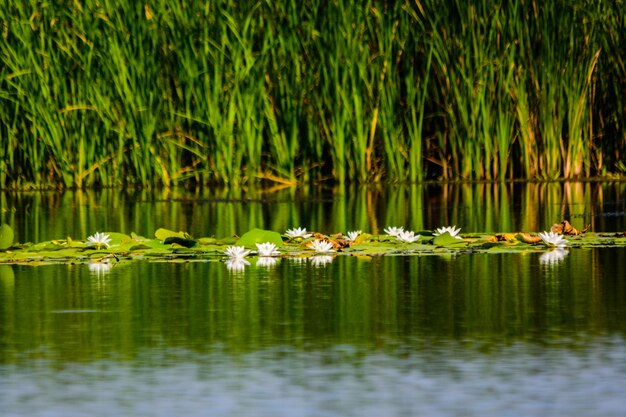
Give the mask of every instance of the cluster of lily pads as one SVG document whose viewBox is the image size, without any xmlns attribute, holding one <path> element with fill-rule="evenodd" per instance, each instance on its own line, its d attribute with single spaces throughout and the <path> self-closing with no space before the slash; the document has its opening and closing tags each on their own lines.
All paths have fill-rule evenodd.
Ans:
<svg viewBox="0 0 626 417">
<path fill-rule="evenodd" d="M 555 225 L 548 231 L 536 234 L 524 233 L 505 233 L 493 235 L 479 234 L 460 234 L 461 229 L 455 226 L 438 228 L 433 231 L 423 231 L 417 232 L 394 226 L 385 228 L 383 234 L 370 234 L 357 230 L 328 235 L 309 231 L 301 227 L 286 230 L 283 234 L 269 230 L 253 229 L 242 235 L 218 239 L 211 237 L 195 239 L 187 233 L 161 229 L 155 231 L 155 238 L 147 238 L 134 234 L 96 232 L 84 240 L 63 239 L 37 243 L 14 244 L 12 229 L 7 225 L 0 226 L 0 263 L 20 263 L 33 265 L 63 262 L 87 262 L 92 265 L 113 264 L 123 260 L 177 261 L 214 260 L 224 261 L 229 270 L 243 270 L 255 260 L 257 266 L 271 267 L 282 259 L 288 259 L 300 262 L 309 262 L 316 266 L 329 264 L 338 254 L 365 257 L 389 255 L 442 255 L 449 254 L 542 251 L 541 262 L 554 265 L 567 255 L 570 248 L 583 246 L 588 247 L 626 246 L 626 234 L 583 234 L 564 221 Z"/>
<path fill-rule="evenodd" d="M 254 254 L 258 255 L 257 265 L 264 266 L 273 266 L 276 262 L 276 256 L 281 255 L 274 243 L 267 242 L 263 243 L 256 243 L 257 251 L 249 250 L 244 246 L 230 246 L 224 251 L 228 257 L 226 263 L 228 268 L 232 270 L 242 270 L 251 263 L 245 259 L 249 255 Z M 545 246 L 556 249 L 553 251 L 547 252 L 541 257 L 541 261 L 550 264 L 560 261 L 568 253 L 564 248 L 567 244 L 567 240 L 560 234 L 551 231 L 539 233 L 539 237 Z M 331 262 L 333 258 L 330 254 L 337 251 L 336 246 L 331 240 L 316 238 L 308 242 L 304 245 L 316 254 L 310 258 L 314 265 L 324 265 Z M 413 243 L 419 241 L 422 236 L 412 231 L 406 230 L 402 227 L 393 226 L 383 229 L 387 236 L 395 238 L 400 243 Z M 448 235 L 451 239 L 464 240 L 458 233 L 462 230 L 455 225 L 437 228 L 432 235 L 436 237 Z M 290 240 L 299 239 L 303 240 L 312 238 L 313 234 L 308 232 L 306 228 L 299 227 L 286 230 L 285 235 Z M 356 243 L 358 238 L 363 234 L 361 230 L 348 231 L 342 238 L 349 245 Z"/>
</svg>

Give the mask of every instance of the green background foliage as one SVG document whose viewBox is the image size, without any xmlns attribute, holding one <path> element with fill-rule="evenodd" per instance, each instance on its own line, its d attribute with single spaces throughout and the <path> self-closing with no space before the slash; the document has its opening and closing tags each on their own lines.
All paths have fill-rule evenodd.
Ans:
<svg viewBox="0 0 626 417">
<path fill-rule="evenodd" d="M 543 3 L 520 1 L 502 6 L 491 1 L 347 1 L 167 1 L 135 2 L 86 0 L 61 3 L 35 1 L 11 2 L 0 9 L 0 188 L 117 186 L 127 184 L 171 186 L 182 183 L 240 183 L 266 179 L 291 183 L 332 179 L 338 182 L 447 180 L 583 177 L 624 173 L 626 68 L 624 64 L 626 7 L 621 2 L 559 1 Z"/>
</svg>

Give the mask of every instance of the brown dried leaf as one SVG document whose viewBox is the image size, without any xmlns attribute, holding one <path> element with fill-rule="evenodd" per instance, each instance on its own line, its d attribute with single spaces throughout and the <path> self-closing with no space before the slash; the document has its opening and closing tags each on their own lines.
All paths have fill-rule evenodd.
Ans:
<svg viewBox="0 0 626 417">
<path fill-rule="evenodd" d="M 537 243 L 541 241 L 541 238 L 537 236 L 533 236 L 528 233 L 519 233 L 515 235 L 516 239 L 521 241 L 525 243 L 532 244 Z"/>
<path fill-rule="evenodd" d="M 502 233 L 504 234 L 499 234 L 489 239 L 489 241 L 496 242 L 509 242 L 515 240 L 516 240 L 516 233 Z"/>
<path fill-rule="evenodd" d="M 589 224 L 584 227 L 580 232 L 572 226 L 567 220 L 563 220 L 561 223 L 557 223 L 552 226 L 550 230 L 554 233 L 573 236 L 583 234 L 588 231 L 591 225 Z"/>
</svg>

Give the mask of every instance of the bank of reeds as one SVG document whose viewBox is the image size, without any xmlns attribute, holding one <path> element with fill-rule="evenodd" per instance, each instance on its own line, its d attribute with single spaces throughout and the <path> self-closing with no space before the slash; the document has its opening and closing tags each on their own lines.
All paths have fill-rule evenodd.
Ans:
<svg viewBox="0 0 626 417">
<path fill-rule="evenodd" d="M 525 0 L 502 5 L 486 0 L 476 2 L 425 0 L 387 1 L 294 1 L 136 2 L 84 0 L 60 5 L 40 1 L 10 2 L 0 8 L 0 188 L 117 186 L 122 184 L 161 185 L 248 182 L 263 179 L 285 183 L 333 180 L 340 183 L 378 181 L 550 179 L 625 173 L 626 131 L 625 9 L 616 3 L 579 0 L 541 3 Z"/>
</svg>

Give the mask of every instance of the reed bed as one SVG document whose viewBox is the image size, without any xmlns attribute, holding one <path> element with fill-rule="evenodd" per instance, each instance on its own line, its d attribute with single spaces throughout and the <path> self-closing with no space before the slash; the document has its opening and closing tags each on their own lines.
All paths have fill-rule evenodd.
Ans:
<svg viewBox="0 0 626 417">
<path fill-rule="evenodd" d="M 596 3 L 583 0 L 540 3 L 525 0 L 502 6 L 491 1 L 430 0 L 378 1 L 319 0 L 274 2 L 225 0 L 206 2 L 173 1 L 135 2 L 86 0 L 59 5 L 49 2 L 11 2 L 0 9 L 0 188 L 155 186 L 273 181 L 288 185 L 330 180 L 341 184 L 349 182 L 418 182 L 426 179 L 469 180 L 546 179 L 621 175 L 625 173 L 626 125 L 625 9 L 615 2 Z"/>
</svg>

